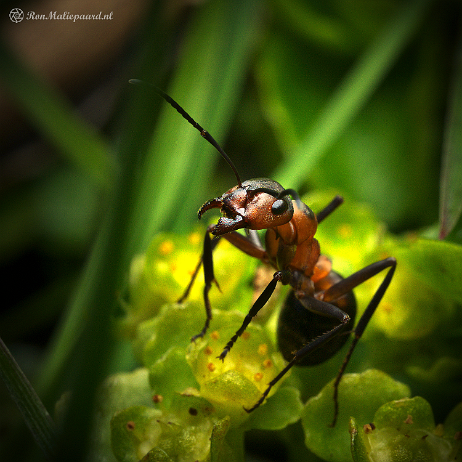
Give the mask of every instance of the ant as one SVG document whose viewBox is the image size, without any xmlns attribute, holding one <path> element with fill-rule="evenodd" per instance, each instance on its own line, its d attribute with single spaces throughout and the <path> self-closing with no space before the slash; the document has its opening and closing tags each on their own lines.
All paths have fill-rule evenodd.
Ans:
<svg viewBox="0 0 462 462">
<path fill-rule="evenodd" d="M 203 265 L 205 284 L 203 293 L 206 315 L 204 327 L 191 341 L 204 337 L 212 318 L 212 312 L 208 294 L 213 282 L 218 286 L 214 276 L 213 261 L 213 250 L 221 237 L 242 251 L 277 270 L 269 283 L 250 309 L 241 326 L 226 345 L 218 358 L 223 361 L 252 319 L 267 302 L 273 293 L 278 282 L 292 286 L 280 314 L 277 333 L 279 348 L 288 363 L 270 383 L 254 406 L 245 410 L 250 413 L 262 404 L 273 386 L 295 365 L 313 365 L 324 362 L 335 354 L 349 338 L 348 334 L 353 333 L 354 337 L 334 382 L 334 415 L 331 427 L 335 426 L 338 415 L 338 388 L 346 367 L 355 348 L 391 281 L 396 267 L 396 259 L 392 257 L 373 263 L 344 279 L 334 271 L 330 260 L 320 253 L 320 245 L 314 236 L 319 224 L 343 203 L 343 197 L 337 196 L 324 208 L 316 214 L 301 201 L 296 191 L 283 188 L 278 182 L 265 178 L 252 179 L 242 182 L 232 161 L 209 133 L 204 129 L 174 100 L 160 89 L 153 87 L 155 91 L 185 118 L 211 144 L 215 147 L 233 170 L 238 184 L 220 196 L 206 202 L 198 212 L 198 219 L 209 209 L 220 208 L 222 215 L 217 224 L 208 226 L 205 235 L 202 255 L 184 295 L 177 302 L 182 303 L 188 296 L 201 265 Z M 356 303 L 352 290 L 359 285 L 388 268 L 387 273 L 355 327 Z M 261 242 L 257 230 L 266 230 L 264 247 Z M 245 229 L 246 235 L 238 233 L 237 229 Z"/>
</svg>

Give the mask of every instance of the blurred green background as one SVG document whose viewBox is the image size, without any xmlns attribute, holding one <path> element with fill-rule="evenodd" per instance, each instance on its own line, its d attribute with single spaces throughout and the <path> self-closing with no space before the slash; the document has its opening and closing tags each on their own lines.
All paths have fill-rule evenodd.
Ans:
<svg viewBox="0 0 462 462">
<path fill-rule="evenodd" d="M 69 383 L 77 383 L 67 435 L 59 450 L 79 461 L 84 451 L 93 393 L 97 382 L 110 371 L 129 370 L 134 364 L 126 345 L 112 341 L 109 319 L 125 286 L 130 257 L 144 249 L 157 231 L 188 232 L 197 221 L 196 211 L 204 201 L 221 194 L 237 183 L 230 168 L 190 125 L 147 88 L 128 85 L 129 78 L 139 78 L 163 88 L 218 140 L 236 165 L 242 178 L 269 177 L 303 193 L 312 189 L 335 188 L 353 200 L 367 202 L 393 233 L 423 232 L 432 237 L 449 234 L 450 241 L 462 242 L 459 220 L 462 197 L 461 141 L 460 134 L 462 82 L 460 30 L 461 8 L 460 1 L 353 1 L 253 0 L 193 2 L 103 1 L 65 3 L 69 13 L 114 13 L 109 20 L 31 20 L 27 13 L 62 13 L 64 6 L 52 0 L 21 5 L 26 17 L 18 24 L 8 19 L 13 3 L 2 6 L 0 57 L 1 112 L 0 145 L 0 256 L 2 304 L 0 334 L 50 410 Z M 19 459 L 30 457 L 31 440 L 6 391 L 1 388 L 0 448 Z"/>
</svg>

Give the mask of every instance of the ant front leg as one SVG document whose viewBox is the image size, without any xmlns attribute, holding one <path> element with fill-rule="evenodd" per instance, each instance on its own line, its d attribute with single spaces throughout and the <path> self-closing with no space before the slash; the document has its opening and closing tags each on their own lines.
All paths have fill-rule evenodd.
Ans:
<svg viewBox="0 0 462 462">
<path fill-rule="evenodd" d="M 175 303 L 182 304 L 189 296 L 190 292 L 199 272 L 203 262 L 203 256 L 202 254 L 191 277 L 190 281 L 183 294 Z M 211 251 L 213 252 L 218 243 L 221 238 L 217 237 L 211 241 Z M 207 252 L 211 252 L 208 248 L 208 244 L 207 243 Z M 205 231 L 208 235 L 209 230 Z M 205 241 L 204 246 L 205 248 Z M 213 274 L 213 267 L 212 272 Z"/>
<path fill-rule="evenodd" d="M 203 292 L 204 304 L 206 312 L 206 320 L 203 328 L 200 333 L 192 337 L 191 342 L 204 336 L 210 324 L 212 317 L 212 312 L 209 297 L 209 292 L 213 283 L 215 283 L 219 289 L 219 285 L 214 276 L 213 257 L 213 252 L 221 237 L 227 240 L 234 246 L 248 255 L 266 262 L 268 261 L 267 255 L 260 242 L 256 233 L 247 237 L 240 234 L 234 231 L 211 239 L 210 235 L 216 225 L 211 225 L 207 228 L 204 240 L 203 249 L 203 253 L 197 265 L 189 283 L 184 293 L 177 303 L 182 303 L 189 295 L 191 289 L 202 265 L 204 269 L 204 281 L 205 283 Z"/>
<path fill-rule="evenodd" d="M 195 335 L 191 338 L 191 342 L 194 342 L 195 340 L 204 336 L 210 324 L 212 317 L 212 312 L 209 297 L 209 292 L 213 282 L 220 289 L 214 275 L 213 260 L 213 251 L 217 244 L 220 238 L 216 237 L 212 240 L 210 237 L 210 233 L 214 225 L 212 225 L 207 228 L 204 239 L 203 250 L 202 256 L 194 272 L 190 282 L 184 294 L 178 302 L 182 302 L 189 294 L 189 292 L 199 271 L 201 264 L 203 264 L 204 274 L 204 281 L 205 283 L 203 291 L 204 304 L 206 312 L 206 318 L 204 326 L 200 333 Z"/>
</svg>

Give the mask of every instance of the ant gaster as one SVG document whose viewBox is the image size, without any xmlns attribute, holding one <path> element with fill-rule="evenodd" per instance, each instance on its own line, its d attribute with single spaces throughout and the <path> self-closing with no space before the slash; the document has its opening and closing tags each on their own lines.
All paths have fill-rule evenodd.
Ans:
<svg viewBox="0 0 462 462">
<path fill-rule="evenodd" d="M 210 143 L 216 148 L 231 167 L 239 184 L 220 196 L 205 203 L 198 212 L 199 219 L 209 209 L 220 208 L 222 215 L 217 224 L 208 226 L 205 236 L 202 257 L 180 302 L 186 299 L 202 263 L 204 267 L 205 288 L 203 293 L 206 312 L 204 328 L 190 340 L 204 337 L 213 316 L 208 295 L 211 286 L 215 281 L 213 266 L 213 250 L 220 238 L 224 238 L 247 255 L 259 259 L 276 270 L 271 281 L 255 302 L 240 327 L 226 345 L 218 358 L 223 360 L 254 317 L 270 298 L 278 282 L 292 287 L 280 315 L 278 330 L 278 341 L 281 352 L 288 363 L 276 377 L 271 381 L 259 400 L 247 412 L 253 411 L 263 403 L 271 389 L 295 364 L 308 365 L 320 363 L 334 355 L 346 341 L 350 332 L 355 335 L 334 383 L 334 414 L 331 426 L 335 425 L 338 415 L 338 387 L 352 353 L 390 283 L 396 267 L 396 259 L 390 257 L 367 266 L 344 279 L 333 270 L 331 261 L 320 253 L 320 246 L 315 237 L 317 226 L 344 201 L 338 195 L 323 209 L 315 215 L 311 209 L 301 201 L 297 193 L 291 189 L 284 189 L 278 182 L 265 178 L 253 179 L 242 182 L 236 168 L 228 156 L 208 132 L 192 119 L 178 103 L 160 89 L 154 87 L 155 91 L 183 116 Z M 352 292 L 353 288 L 388 268 L 388 271 L 357 324 L 353 329 L 356 310 L 356 303 Z M 264 247 L 260 241 L 257 230 L 266 230 Z M 237 229 L 245 229 L 246 235 L 238 234 Z"/>
</svg>

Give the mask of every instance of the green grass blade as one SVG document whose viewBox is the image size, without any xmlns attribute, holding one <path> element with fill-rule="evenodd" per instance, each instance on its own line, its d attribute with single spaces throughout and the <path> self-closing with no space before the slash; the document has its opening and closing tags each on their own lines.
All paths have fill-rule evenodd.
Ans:
<svg viewBox="0 0 462 462">
<path fill-rule="evenodd" d="M 342 132 L 365 104 L 411 39 L 422 19 L 430 1 L 426 0 L 416 0 L 405 4 L 392 21 L 370 46 L 334 93 L 305 139 L 292 154 L 276 171 L 274 177 L 282 184 L 287 184 L 296 189 L 301 185 L 318 158 L 336 141 Z"/>
<path fill-rule="evenodd" d="M 182 178 L 177 179 L 177 169 L 186 161 L 180 146 L 178 158 L 176 150 L 180 135 L 176 131 L 183 121 L 171 107 L 165 107 L 163 117 L 169 119 L 157 128 L 158 137 L 164 145 L 162 156 L 155 141 L 144 157 L 140 149 L 144 143 L 142 130 L 138 130 L 140 109 L 131 105 L 127 109 L 129 116 L 118 144 L 121 162 L 120 177 L 115 185 L 110 212 L 105 220 L 64 323 L 52 347 L 46 367 L 43 372 L 40 387 L 50 393 L 56 393 L 58 378 L 67 375 L 66 370 L 69 365 L 72 369 L 71 378 L 76 380 L 68 419 L 63 430 L 63 439 L 59 448 L 59 455 L 71 454 L 75 460 L 86 450 L 88 433 L 87 423 L 91 416 L 91 411 L 96 385 L 111 357 L 110 315 L 115 308 L 117 292 L 121 290 L 123 279 L 126 274 L 131 256 L 147 244 L 155 231 L 165 224 L 169 217 L 168 212 L 175 214 L 177 204 L 184 200 L 184 195 L 195 191 L 190 190 L 191 169 L 185 168 Z M 213 2 L 198 10 L 198 26 L 187 34 L 188 41 L 198 46 L 186 45 L 186 53 L 192 60 L 184 58 L 186 62 L 194 63 L 194 69 L 199 69 L 210 44 L 211 59 L 206 60 L 210 67 L 204 72 L 212 76 L 218 75 L 220 81 L 230 87 L 229 94 L 236 95 L 236 87 L 242 80 L 242 66 L 241 62 L 247 54 L 249 40 L 244 42 L 244 52 L 239 52 L 240 57 L 228 60 L 230 40 L 235 46 L 238 40 L 231 31 L 225 42 L 214 43 L 214 35 L 208 35 L 208 31 L 216 33 L 216 26 L 239 30 L 239 22 L 245 17 L 246 30 L 249 32 L 254 3 L 242 1 L 232 4 L 237 13 L 230 16 L 232 10 L 225 8 L 226 2 Z M 210 114 L 215 107 L 216 95 L 195 94 L 193 99 L 202 108 L 198 115 L 176 95 L 172 95 L 211 131 L 214 126 L 202 121 L 201 114 Z M 196 131 L 185 122 L 185 128 L 200 146 L 189 162 L 196 162 L 208 146 Z M 183 82 L 183 91 L 190 94 L 195 86 L 195 78 L 181 60 L 177 68 L 191 77 Z M 135 87 L 129 89 L 131 99 L 146 107 L 146 94 Z M 234 77 L 227 83 L 228 73 L 222 69 L 228 61 L 238 68 L 229 73 Z M 151 124 L 143 106 L 142 113 L 146 120 L 143 126 L 147 127 Z M 210 147 L 212 159 L 218 159 L 219 154 Z M 186 185 L 186 190 L 177 191 L 178 184 Z M 133 77 L 147 78 L 148 72 Z M 159 32 L 155 31 L 157 42 L 161 43 Z M 151 67 L 155 65 L 155 57 L 150 57 Z M 227 109 L 217 112 L 229 116 Z M 222 61 L 214 59 L 222 53 Z M 204 82 L 203 87 L 209 92 L 208 86 Z M 131 113 L 137 110 L 138 116 Z M 212 50 L 218 44 L 218 50 Z M 216 82 L 215 89 L 220 85 Z M 233 17 L 233 22 L 227 23 Z"/>
<path fill-rule="evenodd" d="M 102 317 L 107 316 L 101 326 L 106 327 L 110 322 L 111 310 L 116 302 L 116 293 L 121 290 L 123 278 L 126 274 L 131 254 L 127 249 L 127 227 L 133 207 L 133 196 L 138 178 L 137 172 L 146 150 L 144 141 L 152 130 L 151 123 L 145 123 L 152 111 L 152 99 L 138 93 L 132 93 L 127 100 L 116 129 L 117 137 L 115 141 L 121 166 L 114 177 L 114 184 L 108 197 L 113 210 L 108 209 L 106 218 L 102 221 L 100 230 L 77 288 L 70 302 L 68 311 L 63 315 L 62 321 L 49 345 L 49 350 L 36 387 L 42 395 L 52 402 L 58 398 L 64 387 L 68 387 L 68 371 L 76 367 L 72 357 L 81 346 L 81 337 L 88 325 L 93 322 L 100 323 L 102 318 L 96 319 L 92 317 L 93 312 Z M 161 54 L 158 44 L 162 35 L 166 33 L 161 25 L 158 11 L 159 5 L 153 3 L 146 29 L 140 36 L 140 46 L 135 60 L 142 76 L 152 75 Z M 98 290 L 103 291 L 111 282 L 115 284 L 104 307 L 98 305 L 94 306 L 92 299 L 98 295 Z M 105 267 L 102 262 L 112 254 L 122 256 L 117 262 Z M 98 373 L 101 371 L 92 371 L 92 365 L 90 360 L 86 374 Z M 110 238 L 115 240 L 107 245 Z M 101 327 L 103 334 L 108 332 Z M 98 332 L 92 332 L 99 338 Z M 116 282 L 112 279 L 115 274 Z M 117 217 L 110 216 L 117 213 Z"/>
<path fill-rule="evenodd" d="M 440 228 L 439 237 L 443 240 L 453 229 L 460 217 L 462 212 L 462 133 L 461 129 L 462 125 L 462 41 L 460 41 L 458 46 L 456 58 L 454 82 L 451 91 L 449 106 L 449 116 L 447 123 L 445 137 L 445 142 L 443 148 L 443 161 L 441 173 L 440 196 Z"/>
<path fill-rule="evenodd" d="M 48 460 L 52 460 L 56 441 L 56 436 L 53 422 L 45 407 L 28 380 L 12 356 L 2 339 L 0 339 L 0 376 L 3 380 L 11 396 L 15 402 L 32 434 Z"/>
</svg>

